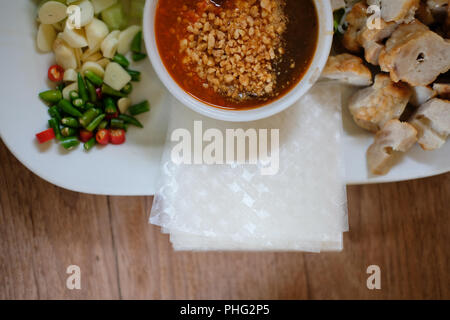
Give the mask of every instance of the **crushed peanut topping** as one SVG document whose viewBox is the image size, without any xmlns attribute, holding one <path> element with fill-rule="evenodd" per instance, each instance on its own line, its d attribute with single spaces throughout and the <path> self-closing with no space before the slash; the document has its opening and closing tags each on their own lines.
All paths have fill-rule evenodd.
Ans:
<svg viewBox="0 0 450 320">
<path fill-rule="evenodd" d="M 187 38 L 180 41 L 180 52 L 185 54 L 183 62 L 189 70 L 191 74 L 195 74 L 204 81 L 203 86 L 234 100 L 245 100 L 255 98 L 267 98 L 275 95 L 277 76 L 274 65 L 280 61 L 285 51 L 282 36 L 286 30 L 287 19 L 284 13 L 285 0 L 235 0 L 232 8 L 224 7 L 219 10 L 214 4 L 210 3 L 201 17 L 196 22 L 186 24 Z"/>
</svg>

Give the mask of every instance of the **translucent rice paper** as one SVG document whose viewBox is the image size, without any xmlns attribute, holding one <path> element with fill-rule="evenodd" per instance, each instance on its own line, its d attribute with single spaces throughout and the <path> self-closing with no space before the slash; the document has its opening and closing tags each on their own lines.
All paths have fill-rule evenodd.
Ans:
<svg viewBox="0 0 450 320">
<path fill-rule="evenodd" d="M 155 195 L 150 222 L 161 227 L 168 233 L 175 250 L 245 250 L 308 251 L 313 252 L 342 250 L 342 233 L 348 230 L 344 169 L 341 148 L 342 127 L 340 90 L 337 86 L 329 84 L 317 84 L 301 101 L 286 111 L 271 118 L 249 123 L 232 123 L 213 120 L 202 116 L 174 103 L 171 110 L 168 138 L 162 163 L 159 192 Z M 260 169 L 263 164 L 199 165 L 175 164 L 170 157 L 174 144 L 169 140 L 173 130 L 180 128 L 188 129 L 193 137 L 194 121 L 202 120 L 203 132 L 209 128 L 217 128 L 223 132 L 227 129 L 280 129 L 279 172 L 274 176 L 262 175 Z"/>
</svg>

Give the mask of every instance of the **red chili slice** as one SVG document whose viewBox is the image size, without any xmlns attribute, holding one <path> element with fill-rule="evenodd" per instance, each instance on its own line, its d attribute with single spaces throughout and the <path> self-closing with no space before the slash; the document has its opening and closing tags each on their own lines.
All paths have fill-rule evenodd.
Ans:
<svg viewBox="0 0 450 320">
<path fill-rule="evenodd" d="M 125 130 L 121 129 L 115 129 L 110 131 L 110 140 L 111 144 L 117 145 L 121 145 L 122 144 L 126 141 Z"/>
<path fill-rule="evenodd" d="M 106 114 L 106 117 L 105 118 L 109 120 L 112 119 L 118 118 L 119 117 L 119 113 L 118 111 L 112 114 Z"/>
<path fill-rule="evenodd" d="M 93 136 L 94 135 L 93 132 L 92 132 L 82 129 L 79 134 L 80 140 L 84 143 L 90 140 Z"/>
<path fill-rule="evenodd" d="M 63 80 L 64 74 L 64 69 L 58 65 L 54 65 L 50 67 L 48 71 L 48 77 L 51 81 L 56 82 L 60 82 Z"/>
<path fill-rule="evenodd" d="M 96 90 L 97 98 L 100 100 L 102 100 L 102 90 L 101 88 L 97 88 Z"/>
<path fill-rule="evenodd" d="M 110 138 L 110 134 L 109 130 L 105 129 L 101 129 L 97 132 L 96 137 L 96 141 L 101 145 L 107 145 L 109 142 Z"/>
<path fill-rule="evenodd" d="M 51 128 L 40 133 L 36 134 L 36 136 L 40 144 L 42 144 L 51 140 L 55 138 L 55 134 L 53 129 Z"/>
</svg>

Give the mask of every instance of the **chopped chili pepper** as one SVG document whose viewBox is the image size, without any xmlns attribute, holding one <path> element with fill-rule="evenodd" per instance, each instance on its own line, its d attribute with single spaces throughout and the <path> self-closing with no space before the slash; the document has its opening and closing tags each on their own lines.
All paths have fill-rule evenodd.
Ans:
<svg viewBox="0 0 450 320">
<path fill-rule="evenodd" d="M 101 145 L 107 145 L 109 142 L 110 137 L 110 133 L 109 130 L 105 129 L 99 129 L 96 135 L 96 141 Z"/>
<path fill-rule="evenodd" d="M 110 140 L 111 144 L 116 145 L 120 145 L 124 143 L 126 139 L 125 136 L 125 130 L 121 129 L 112 129 L 114 130 L 110 130 Z"/>
<path fill-rule="evenodd" d="M 60 82 L 63 80 L 64 74 L 64 69 L 58 65 L 54 65 L 50 67 L 48 71 L 48 78 L 53 82 Z"/>
<path fill-rule="evenodd" d="M 55 133 L 53 129 L 54 128 L 51 128 L 37 134 L 36 135 L 37 138 L 40 144 L 42 144 L 51 140 L 55 138 Z"/>
<path fill-rule="evenodd" d="M 80 140 L 84 143 L 90 140 L 94 136 L 93 132 L 91 132 L 87 130 L 82 129 L 79 133 Z"/>
<path fill-rule="evenodd" d="M 117 110 L 115 113 L 111 114 L 106 114 L 106 117 L 104 117 L 108 120 L 115 119 L 119 117 L 119 113 Z"/>
<path fill-rule="evenodd" d="M 98 100 L 102 100 L 102 90 L 101 88 L 97 88 L 96 91 L 97 96 Z"/>
</svg>

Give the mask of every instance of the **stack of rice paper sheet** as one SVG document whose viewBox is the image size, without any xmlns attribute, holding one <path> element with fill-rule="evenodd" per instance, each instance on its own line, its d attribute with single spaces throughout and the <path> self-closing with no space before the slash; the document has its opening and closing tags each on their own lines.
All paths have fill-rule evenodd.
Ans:
<svg viewBox="0 0 450 320">
<path fill-rule="evenodd" d="M 343 249 L 343 233 L 348 230 L 343 158 L 341 153 L 342 125 L 340 88 L 331 84 L 317 84 L 298 103 L 282 113 L 267 119 L 248 123 L 233 123 L 213 120 L 202 116 L 174 102 L 172 106 L 168 136 L 161 167 L 161 175 L 150 218 L 151 223 L 162 227 L 162 231 L 168 234 L 175 250 L 274 251 L 306 251 L 310 252 L 339 251 Z M 187 129 L 194 138 L 194 121 L 201 121 L 203 133 L 210 128 L 218 129 L 226 137 L 226 129 L 256 129 L 279 130 L 279 169 L 275 175 L 262 174 L 264 168 L 268 166 L 268 159 L 259 159 L 258 164 L 241 163 L 215 164 L 181 164 L 174 162 L 173 151 L 178 141 L 172 143 L 171 138 L 174 131 L 181 128 Z M 273 139 L 269 139 L 269 151 Z M 192 154 L 196 148 L 192 145 Z"/>
</svg>

